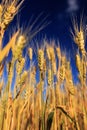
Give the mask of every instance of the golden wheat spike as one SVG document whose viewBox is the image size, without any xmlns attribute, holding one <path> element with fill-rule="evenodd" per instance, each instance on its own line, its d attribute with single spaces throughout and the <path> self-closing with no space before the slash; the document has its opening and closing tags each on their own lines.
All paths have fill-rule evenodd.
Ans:
<svg viewBox="0 0 87 130">
<path fill-rule="evenodd" d="M 20 2 L 14 0 L 13 3 L 11 0 L 10 3 L 6 4 L 5 3 L 6 8 L 3 15 L 3 19 L 1 19 L 1 26 L 2 24 L 1 28 L 5 31 L 5 30 L 9 24 L 11 22 L 18 11 L 20 7 L 24 1 L 25 0 L 23 0 Z"/>
<path fill-rule="evenodd" d="M 31 61 L 33 57 L 33 52 L 32 48 L 29 48 L 28 50 L 28 54 Z"/>
<path fill-rule="evenodd" d="M 84 35 L 83 31 L 79 31 L 81 32 L 78 32 L 76 37 L 75 38 L 75 42 L 78 46 L 82 53 L 83 54 L 85 54 L 85 42 Z"/>
<path fill-rule="evenodd" d="M 21 58 L 20 62 L 18 59 L 16 66 L 16 70 L 18 75 L 20 75 L 21 74 L 24 67 L 25 62 L 25 58 Z"/>
<path fill-rule="evenodd" d="M 46 51 L 48 59 L 51 60 L 50 51 L 48 47 L 46 50 Z"/>
<path fill-rule="evenodd" d="M 24 46 L 25 48 L 26 41 L 26 37 L 23 35 L 19 35 L 16 42 L 12 47 L 12 52 L 14 59 L 19 61 L 20 63 L 22 59 L 22 53 Z M 16 44 L 16 45 L 15 46 L 15 44 Z"/>
<path fill-rule="evenodd" d="M 44 51 L 41 49 L 39 49 L 38 52 L 38 64 L 40 71 L 43 71 L 44 57 Z"/>
<path fill-rule="evenodd" d="M 24 45 L 26 42 L 27 41 L 25 35 L 19 35 L 18 39 L 16 44 L 22 48 L 24 47 Z"/>
<path fill-rule="evenodd" d="M 58 58 L 61 59 L 61 52 L 60 47 L 57 47 L 56 49 Z"/>
<path fill-rule="evenodd" d="M 81 64 L 82 62 L 79 54 L 76 54 L 76 68 L 77 66 L 79 73 L 81 70 Z"/>
<path fill-rule="evenodd" d="M 32 69 L 31 76 L 32 84 L 35 85 L 36 81 L 36 68 L 35 65 Z"/>
<path fill-rule="evenodd" d="M 64 81 L 65 77 L 65 67 L 63 66 L 62 65 L 59 69 L 59 81 L 62 82 Z"/>
<path fill-rule="evenodd" d="M 28 75 L 28 72 L 26 71 L 24 71 L 22 75 L 21 76 L 21 77 L 18 82 L 18 83 L 20 86 L 20 87 L 24 84 L 26 79 Z"/>
<path fill-rule="evenodd" d="M 79 49 L 84 56 L 86 52 L 85 49 L 85 37 L 86 33 L 85 35 L 84 22 L 82 17 L 79 22 L 81 23 L 78 23 L 78 20 L 77 22 L 75 18 L 74 17 L 73 22 L 74 32 L 72 32 L 73 38 Z"/>
<path fill-rule="evenodd" d="M 52 70 L 50 69 L 48 69 L 48 85 L 51 86 L 52 84 L 53 79 L 52 74 Z"/>
</svg>

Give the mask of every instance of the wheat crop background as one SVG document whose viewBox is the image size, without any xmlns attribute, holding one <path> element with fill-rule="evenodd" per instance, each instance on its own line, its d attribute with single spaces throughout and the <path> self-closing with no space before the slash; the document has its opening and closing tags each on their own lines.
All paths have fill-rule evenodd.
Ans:
<svg viewBox="0 0 87 130">
<path fill-rule="evenodd" d="M 74 83 L 70 58 L 71 57 L 67 58 L 66 53 L 62 51 L 58 43 L 57 47 L 55 40 L 49 42 L 48 40 L 44 39 L 43 40 L 39 47 L 38 40 L 33 44 L 37 44 L 37 49 L 35 50 L 34 46 L 28 46 L 26 52 L 27 57 L 30 63 L 28 69 L 26 69 L 26 56 L 23 56 L 23 50 L 31 41 L 33 37 L 47 25 L 47 22 L 41 21 L 45 23 L 37 26 L 33 29 L 33 27 L 37 21 L 37 19 L 24 31 L 19 27 L 17 30 L 16 28 L 9 41 L 3 48 L 3 40 L 5 32 L 11 22 L 14 18 L 21 6 L 24 0 L 18 1 L 20 0 L 2 0 L 0 7 L 0 130 L 87 130 L 87 53 L 85 47 L 86 40 L 85 36 L 84 21 L 82 18 L 79 25 L 73 17 L 73 31 L 69 32 L 72 34 L 73 41 L 77 44 L 78 50 L 74 55 L 76 65 L 78 72 L 78 79 L 79 81 L 77 85 Z M 6 60 L 11 49 L 12 57 L 10 61 Z M 5 81 L 4 74 L 4 70 L 6 69 L 7 77 Z M 36 64 L 34 61 L 34 54 L 36 57 Z M 14 81 L 14 87 L 12 85 L 13 79 Z M 38 77 L 37 75 L 38 72 Z"/>
</svg>

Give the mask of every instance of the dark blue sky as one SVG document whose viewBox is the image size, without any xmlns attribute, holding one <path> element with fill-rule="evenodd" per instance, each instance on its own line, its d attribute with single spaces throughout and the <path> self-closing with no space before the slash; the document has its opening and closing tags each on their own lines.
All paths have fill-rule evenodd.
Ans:
<svg viewBox="0 0 87 130">
<path fill-rule="evenodd" d="M 55 38 L 55 37 L 61 40 L 64 39 L 65 42 L 69 37 L 68 38 L 69 33 L 69 29 L 71 25 L 70 20 L 71 14 L 73 13 L 77 15 L 83 11 L 84 9 L 84 13 L 87 17 L 87 10 L 86 12 L 87 8 L 86 10 L 87 4 L 87 0 L 25 0 L 24 4 L 23 5 L 21 13 L 20 11 L 21 18 L 20 18 L 21 23 L 25 23 L 26 21 L 28 22 L 33 14 L 35 17 L 36 18 L 42 11 L 43 13 L 43 14 L 41 18 L 38 22 L 37 24 L 39 23 L 41 19 L 42 19 L 46 16 L 49 15 L 49 17 L 47 19 L 48 22 L 51 21 L 51 24 L 46 27 L 42 33 L 45 33 L 48 37 Z M 78 1 L 76 2 L 78 6 L 78 8 L 74 11 L 70 10 L 68 11 L 69 6 L 70 6 L 68 1 Z"/>
<path fill-rule="evenodd" d="M 41 18 L 39 19 L 37 24 L 39 24 L 43 18 L 49 15 L 47 19 L 48 22 L 51 21 L 51 25 L 50 23 L 44 30 L 40 32 L 37 36 L 37 38 L 39 34 L 39 38 L 41 35 L 41 37 L 46 35 L 48 39 L 49 38 L 59 40 L 60 44 L 60 46 L 65 50 L 66 48 L 67 54 L 68 52 L 67 58 L 70 54 L 71 58 L 71 62 L 73 67 L 72 67 L 74 75 L 78 74 L 77 73 L 75 66 L 74 52 L 76 51 L 75 48 L 75 44 L 74 44 L 70 34 L 69 30 L 71 26 L 70 18 L 72 14 L 78 15 L 84 11 L 84 15 L 87 16 L 87 0 L 25 0 L 23 6 L 21 7 L 21 11 L 19 12 L 18 17 L 21 18 L 17 21 L 20 21 L 20 24 L 29 23 L 29 21 L 31 18 L 33 14 L 36 19 L 38 15 L 43 12 L 43 14 Z M 13 26 L 17 25 L 16 24 L 16 21 L 17 17 L 15 17 L 14 21 L 10 24 Z M 71 2 L 74 1 L 74 4 Z M 9 26 L 10 28 L 12 27 L 10 26 Z M 76 4 L 76 9 L 75 7 Z M 9 27 L 8 30 L 9 32 Z M 75 80 L 75 77 L 74 78 Z"/>
<path fill-rule="evenodd" d="M 78 6 L 74 11 L 74 6 L 71 10 L 69 9 L 68 11 L 68 8 L 71 8 L 69 3 L 69 0 L 25 0 L 25 5 L 24 3 L 25 7 L 24 6 L 25 10 L 25 17 L 28 16 L 28 17 L 32 15 L 33 14 L 37 16 L 39 13 L 44 12 L 45 15 L 49 15 L 48 21 L 51 20 L 52 22 L 49 26 L 44 29 L 45 30 L 40 33 L 44 33 L 46 34 L 48 38 L 52 38 L 59 39 L 61 47 L 64 49 L 66 48 L 67 53 L 68 53 L 67 57 L 68 57 L 70 53 L 71 58 L 71 62 L 72 66 L 74 80 L 75 82 L 77 81 L 76 74 L 77 76 L 77 71 L 75 65 L 75 54 L 74 54 L 76 50 L 75 49 L 75 44 L 74 44 L 72 39 L 70 35 L 69 29 L 71 26 L 70 18 L 72 14 L 72 13 L 76 15 L 78 15 L 83 12 L 84 9 L 84 15 L 87 16 L 87 0 L 76 0 L 77 6 Z"/>
<path fill-rule="evenodd" d="M 44 30 L 40 32 L 40 35 L 44 35 L 46 34 L 48 38 L 52 38 L 59 39 L 61 45 L 65 47 L 72 48 L 70 42 L 72 42 L 72 39 L 71 39 L 69 30 L 71 26 L 70 18 L 72 14 L 72 13 L 77 15 L 83 12 L 83 10 L 86 17 L 87 17 L 87 0 L 25 0 L 22 7 L 21 8 L 19 14 L 17 16 L 19 17 L 18 22 L 23 25 L 26 23 L 27 24 L 28 24 L 32 16 L 33 15 L 34 15 L 34 19 L 32 20 L 35 20 L 40 13 L 43 13 L 42 17 L 38 20 L 37 25 L 42 21 L 44 17 L 48 16 L 47 20 L 48 22 L 51 21 L 51 25 L 50 23 Z M 70 7 L 70 3 L 73 3 L 68 1 L 74 1 L 74 4 L 71 6 L 74 6 L 75 8 L 75 3 L 78 7 L 76 9 L 68 10 Z M 16 17 L 15 17 L 15 18 L 11 24 L 14 28 L 17 24 L 16 20 L 18 18 Z M 11 26 L 9 26 L 8 30 L 9 32 L 9 27 L 11 30 Z"/>
<path fill-rule="evenodd" d="M 43 13 L 42 17 L 38 20 L 37 24 L 39 24 L 44 17 L 48 16 L 47 20 L 48 22 L 51 21 L 51 24 L 46 27 L 41 33 L 43 33 L 47 35 L 48 37 L 60 39 L 60 40 L 63 39 L 66 41 L 69 37 L 68 38 L 69 32 L 69 28 L 71 27 L 70 18 L 72 13 L 76 14 L 77 15 L 83 11 L 84 9 L 84 13 L 87 17 L 87 10 L 86 12 L 87 8 L 86 10 L 87 4 L 87 0 L 25 0 L 22 7 L 21 6 L 21 11 L 19 12 L 18 17 L 20 18 L 19 23 L 22 24 L 29 23 L 30 19 L 31 19 L 32 15 L 34 15 L 34 19 L 38 17 L 37 16 L 41 13 Z M 68 9 L 70 5 L 69 4 L 70 2 L 68 1 L 76 1 L 74 5 L 73 5 L 74 7 L 76 3 L 77 4 L 78 8 L 74 10 L 76 11 L 68 10 Z M 16 23 L 16 16 L 15 19 L 12 24 L 14 26 Z"/>
</svg>

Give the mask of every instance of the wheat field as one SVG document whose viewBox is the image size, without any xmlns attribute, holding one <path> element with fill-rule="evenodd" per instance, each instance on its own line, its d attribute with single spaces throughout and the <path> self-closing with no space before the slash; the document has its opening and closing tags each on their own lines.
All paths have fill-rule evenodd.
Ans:
<svg viewBox="0 0 87 130">
<path fill-rule="evenodd" d="M 0 7 L 0 130 L 87 130 L 87 72 L 87 53 L 85 47 L 86 40 L 85 36 L 86 36 L 84 28 L 84 23 L 81 19 L 80 26 L 73 17 L 73 31 L 71 31 L 73 40 L 77 46 L 78 50 L 74 57 L 76 66 L 78 71 L 78 84 L 75 84 L 73 80 L 72 68 L 70 58 L 71 57 L 67 58 L 66 54 L 61 48 L 59 44 L 57 46 L 55 41 L 50 41 L 43 39 L 42 45 L 37 47 L 37 49 L 31 46 L 27 46 L 26 53 L 30 64 L 26 70 L 26 56 L 23 56 L 23 51 L 26 46 L 28 42 L 30 43 L 34 36 L 46 26 L 46 23 L 40 26 L 37 26 L 35 30 L 32 30 L 34 23 L 29 27 L 29 31 L 25 33 L 19 28 L 14 32 L 10 39 L 8 43 L 3 47 L 3 41 L 4 35 L 9 25 L 14 18 L 21 6 L 24 0 L 18 1 L 20 0 L 2 0 Z M 12 57 L 10 61 L 6 60 L 11 49 Z M 7 76 L 6 81 L 3 75 L 6 69 Z M 34 64 L 34 54 L 36 57 L 36 64 Z M 38 44 L 37 40 L 34 44 Z M 14 80 L 14 86 L 12 83 Z M 29 33 L 29 35 L 26 34 Z"/>
</svg>

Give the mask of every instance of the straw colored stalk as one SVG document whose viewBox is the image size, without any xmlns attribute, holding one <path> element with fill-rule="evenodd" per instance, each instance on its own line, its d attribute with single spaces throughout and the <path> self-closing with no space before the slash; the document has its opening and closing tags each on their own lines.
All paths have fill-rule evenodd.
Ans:
<svg viewBox="0 0 87 130">
<path fill-rule="evenodd" d="M 13 60 L 9 63 L 8 64 L 7 68 L 8 67 L 7 69 L 8 73 L 8 85 L 7 89 L 9 89 L 6 91 L 10 92 L 11 88 L 12 81 L 14 73 L 13 71 L 14 67 L 14 59 L 11 59 Z"/>
<path fill-rule="evenodd" d="M 67 98 L 68 102 L 67 100 L 67 106 L 70 114 L 73 119 L 75 115 L 74 110 L 75 112 L 75 106 L 76 100 L 74 103 L 73 100 L 75 100 L 76 96 L 75 98 L 75 90 L 74 86 L 72 86 L 68 83 L 66 83 L 66 86 L 65 86 L 67 90 L 67 94 L 68 100 Z M 67 88 L 67 86 L 68 86 L 68 87 Z"/>
<path fill-rule="evenodd" d="M 12 116 L 13 113 L 12 102 L 13 104 L 12 98 L 12 94 L 10 92 L 9 95 L 7 105 L 7 110 L 6 114 L 7 112 L 6 123 L 6 128 L 7 130 L 11 129 L 12 119 L 13 114 Z"/>
<path fill-rule="evenodd" d="M 53 98 L 53 101 L 52 100 L 53 108 L 55 108 L 55 111 L 54 111 L 54 130 L 57 130 L 57 127 L 58 125 L 57 125 L 56 93 L 55 93 L 55 89 L 54 88 L 52 88 L 52 97 L 51 98 Z M 54 98 L 53 98 L 54 97 Z"/>
<path fill-rule="evenodd" d="M 1 92 L 3 87 L 4 82 L 3 84 L 3 79 L 0 83 L 0 94 L 1 96 Z"/>
<path fill-rule="evenodd" d="M 41 120 L 40 118 L 41 122 L 41 127 L 43 130 L 43 118 L 42 120 L 43 112 L 43 108 L 42 110 L 43 102 L 43 84 L 42 86 L 43 80 L 43 76 L 42 78 L 43 74 L 43 70 L 44 60 L 44 51 L 41 49 L 39 49 L 38 52 L 38 64 L 40 72 L 40 93 L 39 91 L 40 95 L 40 102 L 39 100 L 40 104 L 40 116 Z"/>
<path fill-rule="evenodd" d="M 22 120 L 24 110 L 27 106 L 27 103 L 29 102 L 24 102 L 26 103 L 23 103 L 22 107 L 20 107 L 19 111 L 20 109 L 18 116 L 18 130 L 22 129 L 21 128 Z"/>
<path fill-rule="evenodd" d="M 1 26 L 1 21 L 3 13 L 3 5 L 0 4 L 0 28 Z M 4 32 L 0 31 L 0 51 L 1 49 L 2 43 L 3 33 Z"/>
<path fill-rule="evenodd" d="M 18 106 L 19 102 L 18 104 L 19 100 L 18 99 L 14 101 L 13 108 L 13 114 L 12 119 L 11 130 L 15 130 L 16 128 L 17 122 L 18 124 L 17 118 L 18 120 L 18 112 L 19 104 Z"/>
<path fill-rule="evenodd" d="M 38 92 L 35 96 L 35 120 L 34 118 L 35 124 L 35 129 L 39 129 L 39 113 L 40 109 L 39 100 L 39 94 Z"/>
<path fill-rule="evenodd" d="M 2 77 L 4 69 L 4 64 L 6 63 L 0 65 L 0 77 Z"/>
<path fill-rule="evenodd" d="M 3 9 L 3 5 L 0 4 L 0 23 L 1 21 Z"/>
<path fill-rule="evenodd" d="M 87 80 L 86 73 L 87 75 L 86 63 L 87 62 L 83 61 L 83 86 L 86 87 L 86 78 Z"/>
<path fill-rule="evenodd" d="M 61 105 L 61 95 L 60 88 L 60 84 L 58 83 L 57 82 L 55 91 L 56 101 L 56 106 Z"/>
<path fill-rule="evenodd" d="M 0 129 L 3 130 L 4 128 L 5 118 L 6 106 L 7 101 L 6 98 L 6 94 L 4 94 L 1 99 L 0 102 L 0 113 L 1 111 L 0 116 Z"/>
<path fill-rule="evenodd" d="M 28 72 L 26 71 L 25 70 L 21 76 L 21 78 L 17 77 L 14 89 L 14 93 L 16 97 L 17 98 L 25 88 L 25 84 L 27 76 L 28 76 Z M 19 89 L 19 92 L 17 94 L 17 90 Z"/>
<path fill-rule="evenodd" d="M 24 130 L 28 128 L 29 126 L 30 130 L 32 125 L 32 130 L 33 130 L 34 124 L 34 90 L 32 87 L 30 92 L 30 94 L 28 90 L 29 95 L 28 93 L 27 97 L 28 95 L 27 99 L 29 99 L 25 101 L 27 101 L 27 105 L 24 109 L 23 113 L 22 124 L 21 129 Z M 29 125 L 28 123 L 29 121 Z M 29 102 L 28 103 L 28 101 L 29 101 Z"/>
<path fill-rule="evenodd" d="M 37 86 L 37 93 L 38 91 L 37 95 L 37 99 L 38 103 L 37 104 L 35 104 L 39 106 L 37 107 L 39 111 L 38 110 L 38 114 L 39 124 L 38 124 L 40 129 L 43 129 L 43 108 L 45 107 L 41 107 L 44 105 L 43 102 L 44 104 L 43 99 L 43 94 L 42 96 L 43 92 L 43 84 L 44 84 L 42 80 L 40 83 L 39 81 L 39 84 Z"/>
<path fill-rule="evenodd" d="M 10 49 L 11 49 L 16 40 L 17 37 L 19 33 L 19 31 L 17 31 L 12 37 L 8 44 L 0 51 L 0 64 L 8 54 Z"/>
<path fill-rule="evenodd" d="M 0 116 L 0 129 L 3 129 L 4 125 L 4 119 L 5 111 L 3 107 L 2 107 L 0 102 L 0 108 L 1 106 L 0 110 L 1 111 Z"/>
<path fill-rule="evenodd" d="M 46 50 L 47 57 L 49 61 L 51 60 L 50 51 L 49 47 L 51 46 L 47 45 Z"/>
<path fill-rule="evenodd" d="M 30 116 L 30 112 L 28 108 L 28 107 L 27 105 L 23 112 L 22 122 L 21 127 L 22 130 L 28 129 L 27 128 L 28 120 Z M 29 111 L 29 112 L 28 113 L 28 111 Z M 29 116 L 29 117 L 28 118 L 28 116 Z"/>
</svg>

